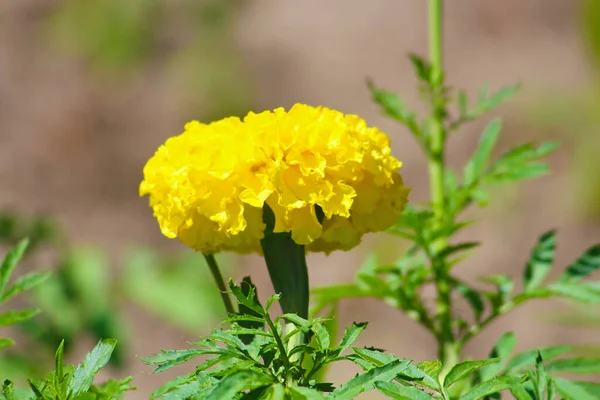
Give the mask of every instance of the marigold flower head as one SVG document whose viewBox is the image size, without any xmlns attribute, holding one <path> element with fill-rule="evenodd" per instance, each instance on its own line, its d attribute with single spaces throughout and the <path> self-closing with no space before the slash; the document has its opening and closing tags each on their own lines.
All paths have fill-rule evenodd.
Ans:
<svg viewBox="0 0 600 400">
<path fill-rule="evenodd" d="M 291 232 L 292 239 L 312 251 L 330 252 L 337 249 L 348 250 L 359 244 L 363 234 L 384 230 L 399 220 L 410 190 L 404 186 L 399 170 L 402 163 L 392 156 L 388 137 L 376 128 L 368 127 L 362 118 L 325 108 L 296 104 L 287 113 L 283 108 L 257 113 L 250 113 L 242 120 L 232 117 L 208 124 L 193 121 L 187 124 L 183 133 L 167 140 L 144 167 L 144 179 L 140 186 L 140 195 L 147 195 L 163 234 L 170 238 L 177 238 L 186 245 L 203 252 L 234 251 L 240 253 L 261 252 L 260 241 L 264 237 L 263 208 L 266 203 L 275 215 L 275 232 Z"/>
</svg>

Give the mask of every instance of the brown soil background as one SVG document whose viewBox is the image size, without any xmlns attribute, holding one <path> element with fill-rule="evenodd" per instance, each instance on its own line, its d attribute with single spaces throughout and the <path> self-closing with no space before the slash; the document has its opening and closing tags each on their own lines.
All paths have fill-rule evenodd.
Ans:
<svg viewBox="0 0 600 400">
<path fill-rule="evenodd" d="M 40 22 L 54 3 L 40 0 L 0 0 L 0 206 L 27 213 L 50 212 L 57 216 L 75 244 L 94 243 L 116 256 L 132 243 L 148 244 L 172 252 L 181 246 L 161 236 L 145 200 L 137 197 L 137 188 L 145 160 L 168 137 L 180 132 L 183 125 L 203 104 L 165 78 L 165 65 L 159 57 L 152 58 L 140 73 L 119 81 L 92 78 L 86 63 L 74 55 L 59 51 L 47 43 Z M 404 162 L 403 174 L 408 185 L 413 186 L 412 201 L 425 200 L 428 190 L 426 166 L 416 144 L 405 130 L 380 116 L 365 86 L 366 77 L 372 77 L 380 86 L 400 92 L 409 104 L 419 104 L 414 78 L 407 52 L 424 54 L 427 44 L 425 0 L 361 0 L 242 1 L 233 16 L 230 51 L 238 53 L 250 86 L 252 109 L 257 110 L 301 102 L 324 105 L 360 115 L 390 134 L 396 155 Z M 519 96 L 496 112 L 506 117 L 506 131 L 501 147 L 535 138 L 576 137 L 571 143 L 586 139 L 562 126 L 546 132 L 532 125 L 529 112 L 531 104 L 548 95 L 555 96 L 589 87 L 593 77 L 580 30 L 580 3 L 572 0 L 447 1 L 445 34 L 447 81 L 474 94 L 480 85 L 487 82 L 493 89 L 517 82 L 525 84 Z M 600 224 L 580 217 L 573 181 L 573 146 L 565 146 L 550 158 L 553 175 L 494 193 L 494 206 L 470 213 L 483 219 L 461 237 L 480 239 L 486 244 L 456 270 L 456 274 L 472 283 L 479 275 L 500 272 L 519 277 L 532 244 L 541 232 L 553 227 L 559 229 L 559 264 L 565 264 L 600 237 Z M 370 325 L 359 344 L 375 344 L 398 355 L 418 361 L 435 358 L 435 342 L 399 312 L 374 301 L 344 301 L 340 308 L 340 325 L 369 319 Z M 464 351 L 467 357 L 484 357 L 502 332 L 513 329 L 519 337 L 518 349 L 562 343 L 598 344 L 598 331 L 553 325 L 544 320 L 561 303 L 547 302 L 528 305 L 492 325 Z M 188 338 L 132 306 L 126 310 L 136 337 L 127 374 L 134 374 L 138 391 L 127 394 L 128 399 L 144 399 L 163 382 L 186 368 L 156 376 L 137 359 L 164 348 L 183 348 Z M 310 257 L 312 285 L 350 281 L 366 250 L 385 236 L 373 236 L 367 239 L 362 251 Z M 460 165 L 476 145 L 477 135 L 491 114 L 451 138 L 448 157 L 451 165 Z M 238 276 L 249 271 L 265 293 L 270 290 L 265 269 L 258 258 L 244 258 Z M 177 0 L 166 7 L 172 18 L 163 35 L 176 45 L 186 36 L 177 29 Z M 329 378 L 336 382 L 349 378 L 356 370 L 349 366 L 332 370 Z M 383 243 L 395 249 L 396 243 L 386 238 Z M 375 393 L 362 398 L 380 398 Z"/>
</svg>

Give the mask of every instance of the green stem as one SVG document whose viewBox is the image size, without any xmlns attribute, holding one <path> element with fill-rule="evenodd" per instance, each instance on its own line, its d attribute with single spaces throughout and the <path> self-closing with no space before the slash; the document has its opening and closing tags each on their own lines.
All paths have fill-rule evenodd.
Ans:
<svg viewBox="0 0 600 400">
<path fill-rule="evenodd" d="M 235 312 L 234 308 L 228 293 L 226 286 L 219 268 L 214 256 L 211 254 L 207 254 L 203 253 L 203 254 L 211 272 L 221 295 L 221 297 L 227 313 L 230 314 L 234 314 Z"/>
<path fill-rule="evenodd" d="M 430 152 L 428 164 L 429 170 L 431 198 L 434 214 L 439 225 L 445 218 L 444 157 L 445 133 L 444 129 L 445 109 L 445 104 L 443 82 L 443 56 L 442 29 L 443 0 L 429 0 L 429 52 L 431 68 L 431 76 L 430 81 L 432 92 L 432 129 L 430 133 Z M 437 313 L 439 320 L 438 345 L 438 355 L 447 371 L 458 362 L 459 356 L 452 327 L 451 287 L 447 269 L 444 260 L 436 257 L 432 266 L 434 270 L 437 292 Z M 448 244 L 445 239 L 441 239 L 435 244 L 434 253 Z"/>
</svg>

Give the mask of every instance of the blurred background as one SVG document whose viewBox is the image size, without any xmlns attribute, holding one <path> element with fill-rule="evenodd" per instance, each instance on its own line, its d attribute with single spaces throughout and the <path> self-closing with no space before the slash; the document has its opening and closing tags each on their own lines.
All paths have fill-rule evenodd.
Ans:
<svg viewBox="0 0 600 400">
<path fill-rule="evenodd" d="M 2 354 L 0 377 L 17 379 L 46 370 L 61 337 L 68 338 L 68 358 L 75 362 L 101 337 L 119 337 L 121 348 L 104 377 L 133 374 L 139 390 L 125 397 L 141 400 L 173 376 L 194 369 L 192 364 L 156 376 L 138 359 L 165 348 L 181 348 L 215 326 L 225 313 L 201 256 L 162 236 L 146 200 L 137 196 L 144 163 L 166 138 L 180 133 L 188 119 L 205 121 L 302 102 L 359 114 L 389 134 L 414 201 L 427 199 L 428 185 L 426 163 L 408 132 L 379 115 L 365 84 L 368 77 L 386 89 L 397 91 L 416 109 L 424 112 L 407 52 L 427 55 L 426 1 L 417 0 L 252 1 L 248 0 L 0 0 L 0 237 L 3 249 L 23 236 L 31 236 L 35 245 L 22 269 L 55 270 L 54 277 L 25 301 L 38 305 L 44 312 L 12 335 L 21 346 Z M 554 174 L 541 179 L 496 191 L 491 206 L 469 213 L 483 220 L 462 235 L 482 240 L 485 245 L 455 271 L 466 281 L 475 283 L 477 276 L 498 272 L 519 276 L 537 235 L 550 228 L 559 229 L 558 265 L 566 265 L 600 237 L 600 0 L 505 0 L 501 2 L 447 1 L 445 43 L 448 82 L 473 94 L 485 83 L 493 90 L 521 81 L 523 91 L 496 112 L 505 118 L 505 132 L 498 151 L 528 140 L 560 140 L 563 147 L 549 159 Z M 597 309 L 578 310 L 552 302 L 530 304 L 491 326 L 466 349 L 465 357 L 485 357 L 503 330 L 515 330 L 520 349 L 577 341 L 583 352 L 599 345 L 600 314 Z M 435 340 L 398 312 L 374 301 L 348 301 L 339 305 L 340 326 L 369 319 L 370 325 L 359 344 L 376 346 L 417 361 L 436 358 Z M 393 261 L 403 250 L 395 240 L 382 234 L 368 236 L 358 250 L 326 256 L 309 256 L 312 286 L 348 282 L 369 252 L 376 252 L 382 261 Z M 261 258 L 218 256 L 226 275 L 238 278 L 251 274 L 263 298 L 273 293 Z M 480 131 L 493 115 L 487 115 L 450 139 L 448 161 L 460 166 L 473 149 Z M 357 371 L 350 365 L 330 371 L 330 379 L 338 383 Z"/>
</svg>

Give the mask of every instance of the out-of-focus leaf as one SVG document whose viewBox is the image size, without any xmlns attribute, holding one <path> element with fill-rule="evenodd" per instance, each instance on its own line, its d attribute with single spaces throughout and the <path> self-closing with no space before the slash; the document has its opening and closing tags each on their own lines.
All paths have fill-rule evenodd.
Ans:
<svg viewBox="0 0 600 400">
<path fill-rule="evenodd" d="M 383 114 L 407 126 L 414 135 L 419 135 L 420 130 L 414 112 L 410 111 L 405 104 L 397 94 L 383 90 L 384 89 L 377 88 L 373 82 L 368 81 L 368 87 L 371 92 L 373 101 L 381 107 Z"/>
<path fill-rule="evenodd" d="M 480 381 L 486 381 L 499 374 L 508 361 L 508 357 L 513 350 L 516 344 L 516 336 L 511 332 L 507 332 L 502 335 L 490 353 L 490 358 L 499 358 L 498 362 L 490 365 L 484 366 L 479 370 Z"/>
<path fill-rule="evenodd" d="M 528 292 L 540 285 L 548 273 L 554 260 L 556 248 L 556 232 L 552 230 L 542 235 L 539 239 L 531 254 L 530 258 L 525 268 L 524 279 L 525 292 Z"/>
<path fill-rule="evenodd" d="M 580 279 L 590 274 L 600 267 L 600 244 L 596 244 L 588 249 L 564 271 L 561 277 L 561 281 L 565 282 L 568 281 L 572 281 Z"/>
<path fill-rule="evenodd" d="M 28 246 L 29 242 L 27 239 L 24 239 L 11 249 L 9 251 L 4 258 L 0 267 L 0 295 L 3 295 L 7 285 L 11 277 L 16 266 L 23 256 Z"/>
<path fill-rule="evenodd" d="M 501 129 L 501 122 L 499 119 L 495 119 L 487 126 L 482 135 L 478 146 L 470 159 L 466 165 L 463 174 L 463 185 L 467 187 L 471 186 L 473 183 L 483 175 L 488 165 L 491 154 L 496 143 Z"/>
</svg>

